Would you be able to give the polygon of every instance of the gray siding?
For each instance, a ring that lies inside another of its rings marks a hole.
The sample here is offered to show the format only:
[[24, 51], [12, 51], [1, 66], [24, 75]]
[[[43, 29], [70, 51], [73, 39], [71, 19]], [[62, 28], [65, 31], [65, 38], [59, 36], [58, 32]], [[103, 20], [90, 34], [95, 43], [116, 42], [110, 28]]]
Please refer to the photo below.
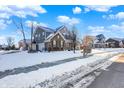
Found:
[[36, 30], [34, 35], [34, 39], [36, 43], [43, 43], [46, 37], [47, 37], [52, 33], [50, 32], [46, 32], [46, 31], [39, 28], [37, 29]]

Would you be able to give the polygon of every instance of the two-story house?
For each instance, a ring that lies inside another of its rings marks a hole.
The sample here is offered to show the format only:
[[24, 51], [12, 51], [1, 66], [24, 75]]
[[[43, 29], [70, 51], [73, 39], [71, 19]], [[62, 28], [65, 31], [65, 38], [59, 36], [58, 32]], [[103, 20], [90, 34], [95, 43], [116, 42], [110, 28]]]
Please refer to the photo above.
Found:
[[48, 50], [55, 51], [68, 50], [72, 50], [73, 48], [73, 46], [71, 34], [69, 30], [68, 30], [66, 26], [62, 26], [58, 28], [57, 27], [56, 31], [48, 36], [45, 41], [45, 45], [47, 49]]
[[40, 50], [40, 51], [44, 50], [53, 51], [70, 50], [74, 49], [73, 48], [72, 37], [71, 33], [72, 34], [68, 29], [67, 27], [63, 25], [64, 26], [61, 26], [57, 28], [54, 30], [50, 28], [39, 26], [36, 28], [34, 35], [34, 41], [36, 45], [36, 50]]
[[[68, 29], [67, 27], [63, 25], [64, 26], [61, 26], [55, 29], [56, 30], [46, 27], [40, 26], [36, 27], [36, 28], [33, 35], [33, 39], [32, 46], [33, 50], [40, 51], [46, 50], [49, 51], [56, 51], [67, 50], [71, 50], [73, 49], [73, 45], [72, 34]], [[20, 47], [22, 46], [22, 48], [24, 44], [23, 43], [19, 43]], [[30, 49], [31, 46], [31, 43], [28, 45]], [[78, 47], [80, 46], [78, 41]]]

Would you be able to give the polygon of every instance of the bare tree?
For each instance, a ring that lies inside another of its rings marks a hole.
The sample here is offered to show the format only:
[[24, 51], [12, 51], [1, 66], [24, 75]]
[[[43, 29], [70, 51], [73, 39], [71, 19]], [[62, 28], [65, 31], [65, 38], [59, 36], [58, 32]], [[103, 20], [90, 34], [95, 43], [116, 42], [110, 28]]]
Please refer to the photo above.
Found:
[[33, 39], [33, 35], [34, 31], [32, 30], [34, 30], [33, 21], [31, 24], [31, 50], [32, 52], [32, 47]]
[[100, 34], [96, 36], [96, 38], [100, 44], [100, 48], [105, 48], [105, 36], [102, 34]]
[[6, 38], [8, 46], [10, 49], [14, 44], [14, 38], [12, 37], [8, 37]]
[[19, 23], [18, 25], [13, 19], [13, 24], [15, 25], [18, 30], [20, 30], [23, 36], [23, 39], [26, 47], [25, 48], [27, 51], [27, 46], [26, 39], [25, 35], [24, 28], [22, 21], [22, 18]]
[[77, 30], [75, 26], [73, 26], [72, 29], [72, 39], [73, 47], [73, 51], [75, 54], [77, 40]]
[[93, 43], [93, 38], [94, 37], [90, 36], [86, 35], [88, 36], [84, 36], [83, 41], [83, 54], [84, 58], [88, 53], [91, 53], [91, 51]]

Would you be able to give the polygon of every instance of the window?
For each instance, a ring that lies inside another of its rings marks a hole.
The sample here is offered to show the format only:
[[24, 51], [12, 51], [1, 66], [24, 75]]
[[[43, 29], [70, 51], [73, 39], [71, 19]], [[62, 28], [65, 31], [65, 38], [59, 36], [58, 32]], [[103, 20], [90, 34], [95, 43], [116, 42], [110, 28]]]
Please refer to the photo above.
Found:
[[36, 33], [35, 37], [37, 38], [38, 37]]
[[41, 35], [40, 33], [38, 37], [42, 36]]
[[44, 37], [45, 33], [45, 32], [43, 32], [42, 34]]
[[57, 41], [53, 40], [53, 46], [56, 46], [56, 42]]
[[61, 47], [63, 47], [63, 41], [61, 41]]
[[59, 35], [57, 37], [59, 40]]

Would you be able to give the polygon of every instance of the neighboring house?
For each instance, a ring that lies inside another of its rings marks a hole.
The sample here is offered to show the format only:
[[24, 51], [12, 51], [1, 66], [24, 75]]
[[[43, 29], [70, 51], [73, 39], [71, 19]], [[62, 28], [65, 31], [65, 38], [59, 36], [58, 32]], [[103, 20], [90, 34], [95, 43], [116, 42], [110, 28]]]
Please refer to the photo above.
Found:
[[55, 51], [68, 50], [72, 50], [73, 48], [73, 43], [70, 32], [68, 30], [66, 26], [62, 26], [58, 28], [57, 28], [55, 32], [50, 34], [46, 39], [45, 42], [45, 46], [47, 50], [51, 51]]
[[96, 40], [94, 42], [94, 46], [93, 44], [94, 48], [105, 48], [106, 46], [106, 42], [102, 42], [102, 44], [100, 41]]
[[124, 47], [124, 39], [120, 38], [110, 38], [106, 40], [106, 43], [107, 47], [111, 48], [115, 48]]
[[122, 41], [123, 46], [122, 44], [123, 49], [124, 47], [124, 38]]
[[4, 50], [9, 50], [8, 45], [4, 44], [2, 46], [1, 44], [1, 49]]
[[[20, 40], [18, 43], [19, 49], [23, 50], [26, 46], [24, 42], [24, 40]], [[30, 39], [26, 39], [26, 43], [28, 47], [31, 45], [31, 40]]]
[[102, 34], [100, 34], [96, 36], [94, 42], [94, 47], [97, 48], [105, 48], [106, 47], [105, 36]]
[[82, 41], [83, 45], [89, 45], [87, 46], [91, 45], [89, 46], [94, 47], [94, 42], [96, 38], [95, 36], [86, 35], [83, 39], [83, 43]]
[[76, 50], [80, 50], [81, 45], [81, 41], [76, 41]]

